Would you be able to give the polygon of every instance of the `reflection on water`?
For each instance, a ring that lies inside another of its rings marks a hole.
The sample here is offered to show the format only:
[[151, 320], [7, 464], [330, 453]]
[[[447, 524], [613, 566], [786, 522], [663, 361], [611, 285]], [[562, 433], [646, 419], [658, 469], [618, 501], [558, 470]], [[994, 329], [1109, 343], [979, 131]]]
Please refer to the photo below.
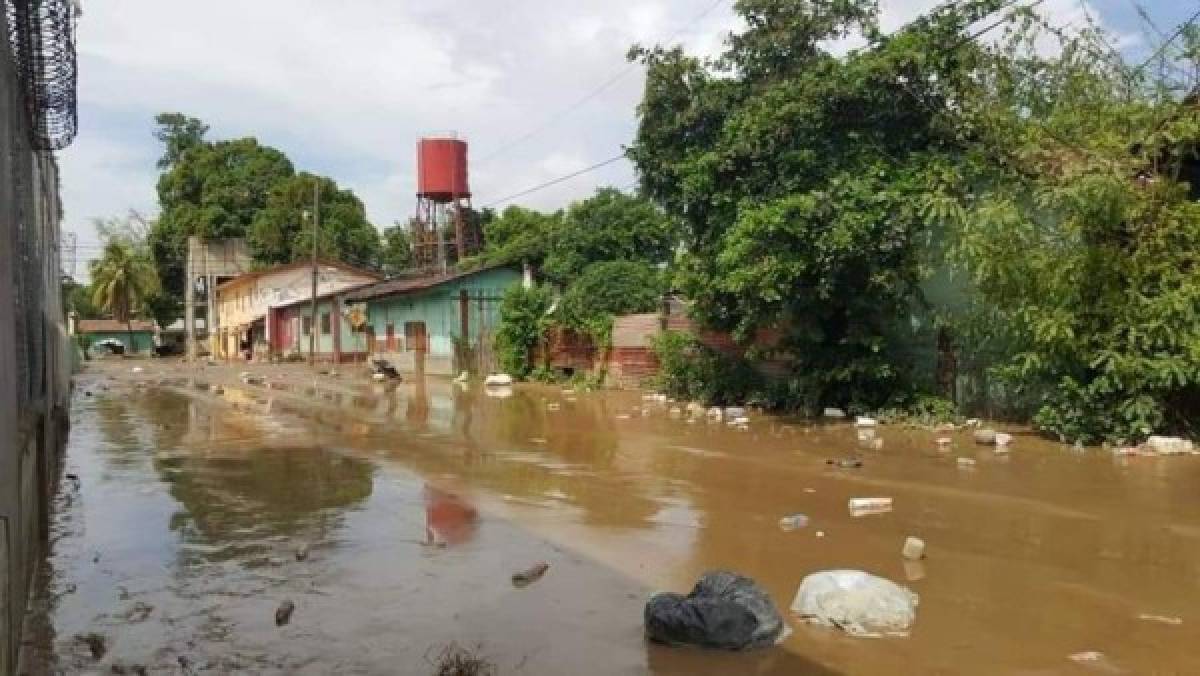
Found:
[[[877, 444], [861, 448], [851, 427], [755, 418], [746, 430], [678, 416], [631, 393], [569, 394], [555, 388], [517, 387], [505, 398], [438, 380], [378, 384], [353, 377], [315, 379], [304, 370], [264, 367], [266, 385], [245, 385], [218, 368], [200, 372], [224, 386], [121, 387], [78, 405], [69, 461], [85, 481], [80, 495], [56, 517], [57, 541], [40, 601], [41, 655], [64, 666], [94, 667], [72, 647], [74, 634], [97, 630], [119, 641], [119, 655], [168, 665], [181, 654], [264, 673], [408, 673], [429, 647], [449, 640], [485, 642], [505, 673], [882, 673], [903, 662], [914, 672], [1059, 672], [1068, 654], [1097, 649], [1127, 671], [1200, 672], [1200, 658], [1188, 649], [1200, 626], [1188, 613], [1200, 603], [1200, 589], [1188, 582], [1200, 569], [1200, 464], [1189, 458], [1115, 460], [1101, 453], [1077, 454], [1023, 435], [1008, 456], [974, 445], [965, 431], [941, 448], [927, 431], [880, 427]], [[858, 567], [909, 585], [922, 596], [916, 629], [908, 640], [863, 642], [801, 625], [781, 648], [752, 655], [718, 655], [643, 644], [640, 608], [648, 588], [688, 589], [704, 570], [727, 567], [753, 576], [784, 609], [807, 572]], [[854, 519], [846, 509], [850, 497], [893, 497], [893, 511]], [[545, 579], [518, 593], [507, 576], [541, 559], [552, 565]], [[909, 534], [929, 542], [928, 558], [904, 562], [899, 549]], [[298, 603], [294, 622], [279, 630], [268, 619], [283, 597]], [[807, 515], [808, 527], [782, 532], [780, 516]], [[138, 602], [156, 607], [148, 620], [132, 622], [127, 613]], [[861, 468], [825, 464], [851, 455], [863, 458]], [[1137, 619], [1145, 615], [1183, 618], [1176, 626]], [[312, 545], [305, 562], [293, 556], [300, 545]], [[974, 472], [960, 471], [959, 458], [975, 460]]]
[[440, 546], [461, 544], [471, 539], [474, 535], [478, 526], [478, 511], [459, 495], [436, 487], [427, 483], [424, 488], [427, 544]]

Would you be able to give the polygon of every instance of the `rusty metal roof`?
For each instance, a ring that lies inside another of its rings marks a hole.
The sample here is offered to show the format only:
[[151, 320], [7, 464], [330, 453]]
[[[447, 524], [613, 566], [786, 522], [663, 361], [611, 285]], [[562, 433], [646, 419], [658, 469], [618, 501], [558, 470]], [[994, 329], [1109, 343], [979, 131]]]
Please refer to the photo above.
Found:
[[414, 276], [398, 277], [362, 287], [346, 295], [346, 300], [352, 302], [360, 302], [388, 296], [409, 294], [427, 290], [449, 282], [498, 268], [511, 267], [503, 264], [483, 267], [465, 271], [454, 271]]

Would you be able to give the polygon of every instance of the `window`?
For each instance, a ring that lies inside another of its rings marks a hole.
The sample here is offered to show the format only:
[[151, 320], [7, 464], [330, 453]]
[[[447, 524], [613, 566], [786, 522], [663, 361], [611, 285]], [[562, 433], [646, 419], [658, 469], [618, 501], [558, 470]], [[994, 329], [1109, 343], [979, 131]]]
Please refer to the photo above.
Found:
[[303, 328], [302, 331], [305, 336], [310, 335], [312, 331], [312, 320], [310, 316], [306, 316], [302, 318], [302, 324]]
[[323, 313], [320, 315], [321, 329], [321, 335], [327, 335], [331, 333], [331, 319], [329, 313]]

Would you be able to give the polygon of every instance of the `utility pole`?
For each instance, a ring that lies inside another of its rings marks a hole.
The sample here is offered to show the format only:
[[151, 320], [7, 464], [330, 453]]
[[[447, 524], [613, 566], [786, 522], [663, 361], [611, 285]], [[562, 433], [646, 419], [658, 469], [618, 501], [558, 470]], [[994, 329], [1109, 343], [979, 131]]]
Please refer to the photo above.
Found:
[[318, 327], [317, 308], [318, 278], [318, 262], [317, 257], [318, 249], [319, 217], [319, 191], [320, 181], [319, 177], [315, 177], [314, 188], [312, 261], [312, 283], [310, 319], [310, 349], [309, 360], [310, 366], [315, 365], [315, 359]]

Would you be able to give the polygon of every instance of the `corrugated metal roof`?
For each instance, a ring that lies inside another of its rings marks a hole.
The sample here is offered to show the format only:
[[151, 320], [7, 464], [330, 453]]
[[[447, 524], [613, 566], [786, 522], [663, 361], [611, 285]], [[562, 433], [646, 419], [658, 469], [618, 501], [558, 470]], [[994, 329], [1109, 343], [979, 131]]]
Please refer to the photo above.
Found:
[[390, 279], [360, 288], [346, 295], [346, 300], [352, 302], [360, 302], [387, 296], [408, 294], [427, 290], [452, 281], [500, 268], [513, 267], [506, 265], [493, 265], [472, 270], [410, 277], [402, 277]]
[[[317, 301], [321, 302], [359, 290], [372, 286], [379, 282], [368, 282], [368, 283], [328, 292], [321, 294], [317, 296]], [[306, 305], [312, 303], [311, 294], [310, 296], [271, 306], [272, 310], [288, 309], [300, 305]]]
[[[306, 260], [301, 260], [290, 263], [278, 265], [272, 267], [243, 274], [219, 284], [214, 288], [218, 291], [224, 291], [261, 277], [287, 271], [310, 267], [313, 262]], [[317, 263], [319, 267], [331, 267], [373, 279], [381, 279], [381, 275], [373, 271], [351, 265], [335, 260], [318, 258]]]
[[111, 319], [82, 319], [77, 321], [76, 328], [77, 333], [114, 332], [128, 332], [132, 326], [132, 331], [139, 332], [154, 332], [156, 328], [155, 322], [144, 320], [134, 320], [129, 324]]

